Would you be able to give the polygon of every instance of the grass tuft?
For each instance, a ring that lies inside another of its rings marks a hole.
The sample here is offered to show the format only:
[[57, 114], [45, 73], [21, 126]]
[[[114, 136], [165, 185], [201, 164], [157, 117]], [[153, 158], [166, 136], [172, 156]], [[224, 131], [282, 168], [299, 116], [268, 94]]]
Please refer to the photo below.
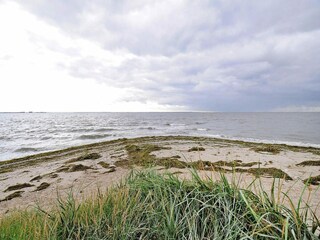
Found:
[[288, 208], [271, 198], [277, 193], [266, 194], [262, 189], [260, 194], [256, 194], [248, 189], [240, 189], [236, 183], [229, 182], [223, 174], [218, 182], [208, 179], [204, 180], [194, 171], [192, 180], [182, 180], [173, 174], [159, 174], [148, 171], [133, 173], [126, 181], [103, 194], [101, 193], [81, 203], [77, 203], [71, 193], [66, 200], [59, 199], [58, 210], [47, 212], [43, 210], [23, 211], [0, 219], [0, 239], [139, 239], [208, 239], [223, 240], [246, 239], [319, 239], [316, 234], [320, 222], [301, 205]]

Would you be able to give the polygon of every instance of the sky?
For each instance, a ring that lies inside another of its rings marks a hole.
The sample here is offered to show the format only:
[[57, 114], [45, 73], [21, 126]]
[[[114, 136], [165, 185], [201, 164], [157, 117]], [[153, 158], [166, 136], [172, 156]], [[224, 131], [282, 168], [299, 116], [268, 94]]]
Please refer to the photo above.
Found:
[[209, 111], [232, 112], [295, 111], [320, 111], [320, 0], [270, 0], [266, 1], [226, 0], [203, 0], [199, 1], [165, 0], [154, 1], [144, 0], [67, 0], [0, 0], [0, 112], [17, 111], [89, 112], [106, 111]]

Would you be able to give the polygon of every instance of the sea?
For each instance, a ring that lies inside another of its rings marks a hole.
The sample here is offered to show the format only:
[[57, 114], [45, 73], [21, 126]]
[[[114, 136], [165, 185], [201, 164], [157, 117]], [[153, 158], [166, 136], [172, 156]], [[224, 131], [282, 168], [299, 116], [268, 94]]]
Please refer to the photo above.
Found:
[[166, 113], [0, 113], [0, 161], [16, 158], [38, 153], [86, 144], [122, 138], [131, 138], [145, 136], [166, 136], [171, 135], [200, 136], [268, 143], [281, 143], [298, 146], [310, 146], [320, 148], [320, 113], [227, 113], [205, 112], [170, 112]]

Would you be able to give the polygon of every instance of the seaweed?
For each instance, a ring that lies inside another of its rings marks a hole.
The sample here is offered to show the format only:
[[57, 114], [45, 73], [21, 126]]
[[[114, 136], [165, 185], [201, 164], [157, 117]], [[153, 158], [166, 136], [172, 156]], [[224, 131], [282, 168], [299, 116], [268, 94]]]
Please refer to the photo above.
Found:
[[65, 162], [68, 163], [73, 163], [79, 161], [89, 160], [93, 160], [98, 159], [102, 157], [100, 154], [96, 153], [90, 153], [83, 155], [77, 158], [71, 159]]
[[[153, 155], [149, 155], [152, 151], [161, 150], [162, 148], [158, 146], [154, 145], [143, 145], [141, 146], [131, 145], [126, 147], [128, 154], [128, 160], [123, 160], [115, 162], [117, 166], [127, 166], [131, 165], [150, 166], [154, 165], [158, 166], [162, 166], [166, 168], [193, 168], [199, 170], [207, 170], [225, 172], [246, 172], [252, 174], [257, 177], [264, 176], [272, 177], [277, 178], [283, 178], [287, 180], [293, 180], [290, 176], [281, 170], [276, 168], [248, 168], [246, 169], [238, 167], [251, 167], [255, 165], [260, 164], [260, 162], [256, 162], [244, 163], [240, 160], [235, 160], [231, 162], [223, 161], [214, 162], [198, 160], [198, 161], [188, 163], [177, 159], [172, 157], [166, 158], [157, 158]], [[224, 167], [232, 167], [232, 169], [228, 169]]]
[[199, 151], [205, 151], [205, 148], [201, 147], [193, 147], [189, 149], [188, 152]]
[[108, 173], [115, 172], [117, 170], [115, 168], [111, 168], [106, 171], [103, 173]]
[[92, 169], [91, 167], [82, 165], [83, 164], [79, 164], [77, 165], [71, 165], [71, 166], [68, 171], [70, 172], [83, 171], [90, 169]]
[[53, 151], [31, 155], [28, 156], [0, 162], [0, 174], [14, 171], [20, 168], [33, 166], [41, 163], [53, 161], [70, 156], [74, 156], [82, 153], [85, 151], [91, 151], [108, 147], [120, 147], [128, 145], [137, 144], [141, 144], [153, 142], [178, 141], [185, 141], [197, 143], [202, 142], [206, 142], [207, 144], [224, 145], [233, 145], [246, 148], [257, 149], [258, 153], [261, 149], [263, 151], [269, 150], [264, 147], [268, 146], [272, 146], [271, 149], [279, 149], [275, 151], [270, 151], [275, 153], [286, 150], [290, 151], [299, 152], [306, 152], [311, 153], [316, 155], [320, 155], [320, 149], [312, 147], [292, 146], [287, 145], [283, 144], [268, 144], [248, 142], [237, 140], [233, 140], [221, 139], [206, 137], [177, 136], [149, 136], [147, 137], [141, 137], [129, 139], [123, 138], [103, 142], [95, 143], [73, 147], [68, 148], [60, 150]]
[[[245, 171], [252, 174], [256, 176], [257, 177], [264, 176], [268, 176], [274, 178], [281, 178], [287, 180], [293, 180], [289, 175], [280, 169], [274, 168], [252, 168], [248, 169], [244, 169], [247, 170]], [[236, 171], [240, 171], [238, 167], [236, 170]]]
[[45, 189], [49, 187], [51, 185], [49, 183], [45, 182], [41, 183], [36, 189], [36, 190], [32, 191], [35, 192], [40, 191]]
[[124, 160], [126, 159], [122, 160], [119, 160], [115, 162], [115, 165], [118, 167], [127, 167], [133, 164], [128, 160]]
[[109, 168], [110, 164], [102, 161], [97, 163], [104, 168]]
[[212, 163], [216, 166], [220, 166], [235, 167], [252, 167], [252, 166], [260, 164], [260, 162], [252, 162], [244, 163], [240, 160], [235, 160], [230, 162], [226, 161], [219, 161]]
[[30, 182], [37, 181], [42, 179], [42, 177], [43, 176], [39, 175], [35, 177], [30, 180]]
[[80, 164], [75, 165], [71, 164], [73, 165], [65, 165], [59, 168], [56, 172], [71, 172], [84, 171], [90, 169], [92, 169], [92, 167], [87, 166]]
[[163, 158], [155, 159], [154, 162], [155, 165], [162, 166], [166, 168], [186, 168], [188, 166], [186, 162], [178, 160], [178, 159], [169, 157], [171, 158]]
[[57, 178], [59, 175], [55, 173], [51, 173], [50, 175], [49, 173], [50, 178]]
[[309, 161], [304, 161], [300, 163], [296, 164], [296, 166], [320, 166], [320, 160], [313, 161], [311, 160]]
[[312, 177], [310, 177], [304, 180], [303, 179], [304, 184], [309, 185], [320, 185], [320, 175]]
[[35, 186], [33, 184], [25, 183], [21, 184], [18, 184], [10, 186], [5, 190], [3, 191], [5, 192], [17, 190], [24, 188], [31, 187]]
[[21, 197], [22, 197], [21, 194], [25, 191], [17, 191], [13, 193], [12, 193], [6, 197], [4, 199], [0, 200], [0, 202], [7, 201], [8, 201], [14, 198]]
[[253, 147], [252, 149], [256, 152], [266, 152], [274, 154], [276, 154], [280, 153], [281, 150], [279, 146], [267, 144], [262, 144], [259, 146]]

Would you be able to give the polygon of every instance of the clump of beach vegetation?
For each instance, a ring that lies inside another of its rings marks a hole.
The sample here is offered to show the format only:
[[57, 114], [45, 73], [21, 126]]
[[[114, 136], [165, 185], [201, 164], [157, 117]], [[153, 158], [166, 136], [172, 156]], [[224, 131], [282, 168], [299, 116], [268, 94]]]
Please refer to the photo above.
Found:
[[[155, 145], [144, 145], [140, 146], [134, 145], [127, 145], [126, 148], [128, 155], [128, 159], [120, 160], [114, 163], [117, 166], [122, 167], [126, 167], [135, 165], [147, 167], [157, 166], [161, 166], [167, 168], [189, 168], [199, 170], [207, 170], [232, 173], [233, 172], [239, 172], [248, 173], [252, 174], [257, 177], [264, 176], [276, 178], [281, 178], [287, 180], [292, 180], [292, 178], [286, 173], [280, 169], [274, 168], [239, 168], [242, 167], [251, 167], [255, 165], [260, 165], [260, 162], [252, 162], [244, 163], [240, 160], [229, 161], [216, 161], [218, 162], [202, 161], [202, 160], [191, 162], [187, 162], [180, 160], [174, 156], [172, 157], [167, 157], [157, 158], [155, 155], [151, 154], [154, 151], [158, 151], [162, 149], [168, 149]], [[232, 168], [225, 168], [230, 167]]]
[[25, 188], [31, 187], [35, 186], [33, 184], [25, 183], [19, 184], [21, 183], [14, 185], [10, 186], [5, 190], [3, 191], [5, 192], [17, 190]]
[[307, 185], [320, 185], [320, 175], [316, 176], [310, 177], [302, 181]]
[[0, 202], [7, 201], [8, 201], [14, 198], [22, 197], [22, 196], [21, 194], [25, 191], [17, 191], [15, 192], [14, 192], [5, 197], [4, 199], [0, 200]]
[[216, 166], [220, 166], [237, 167], [251, 167], [255, 165], [259, 165], [261, 163], [259, 162], [253, 162], [243, 163], [242, 160], [234, 160], [232, 161], [220, 161], [214, 162], [215, 167]]
[[320, 160], [311, 160], [309, 161], [304, 161], [300, 163], [296, 164], [296, 166], [320, 166]]
[[254, 151], [259, 152], [266, 152], [274, 154], [276, 154], [280, 153], [281, 149], [279, 146], [268, 144], [262, 144], [252, 148]]
[[89, 160], [93, 160], [98, 159], [102, 157], [99, 153], [89, 153], [82, 155], [79, 157], [71, 159], [65, 162], [68, 163], [72, 163], [80, 161]]
[[201, 147], [193, 147], [189, 149], [188, 152], [199, 151], [205, 151], [205, 148]]
[[56, 172], [71, 172], [84, 171], [90, 169], [92, 169], [92, 167], [87, 166], [80, 164], [72, 164], [70, 165], [65, 165], [60, 167]]
[[35, 191], [34, 189], [34, 192], [41, 191], [46, 189], [51, 185], [49, 183], [45, 182], [41, 183], [36, 189]]
[[110, 164], [102, 161], [97, 163], [99, 164], [99, 165], [104, 168], [109, 168]]
[[38, 175], [34, 177], [30, 180], [30, 182], [37, 181], [41, 180], [42, 178], [42, 176], [40, 175]]
[[194, 171], [192, 180], [182, 180], [172, 174], [158, 174], [154, 172], [147, 171], [133, 174], [124, 182], [118, 186], [110, 189], [105, 193], [101, 193], [81, 203], [77, 203], [71, 193], [66, 200], [59, 199], [58, 209], [52, 211], [38, 210], [18, 212], [5, 217], [0, 220], [0, 239], [7, 239], [213, 239], [217, 240], [252, 239], [318, 239], [317, 232], [319, 221], [306, 206], [299, 204], [288, 208], [278, 201], [274, 185], [269, 194], [262, 190], [256, 193], [248, 189], [241, 189], [237, 183], [228, 181], [222, 173], [220, 181], [203, 180]]

